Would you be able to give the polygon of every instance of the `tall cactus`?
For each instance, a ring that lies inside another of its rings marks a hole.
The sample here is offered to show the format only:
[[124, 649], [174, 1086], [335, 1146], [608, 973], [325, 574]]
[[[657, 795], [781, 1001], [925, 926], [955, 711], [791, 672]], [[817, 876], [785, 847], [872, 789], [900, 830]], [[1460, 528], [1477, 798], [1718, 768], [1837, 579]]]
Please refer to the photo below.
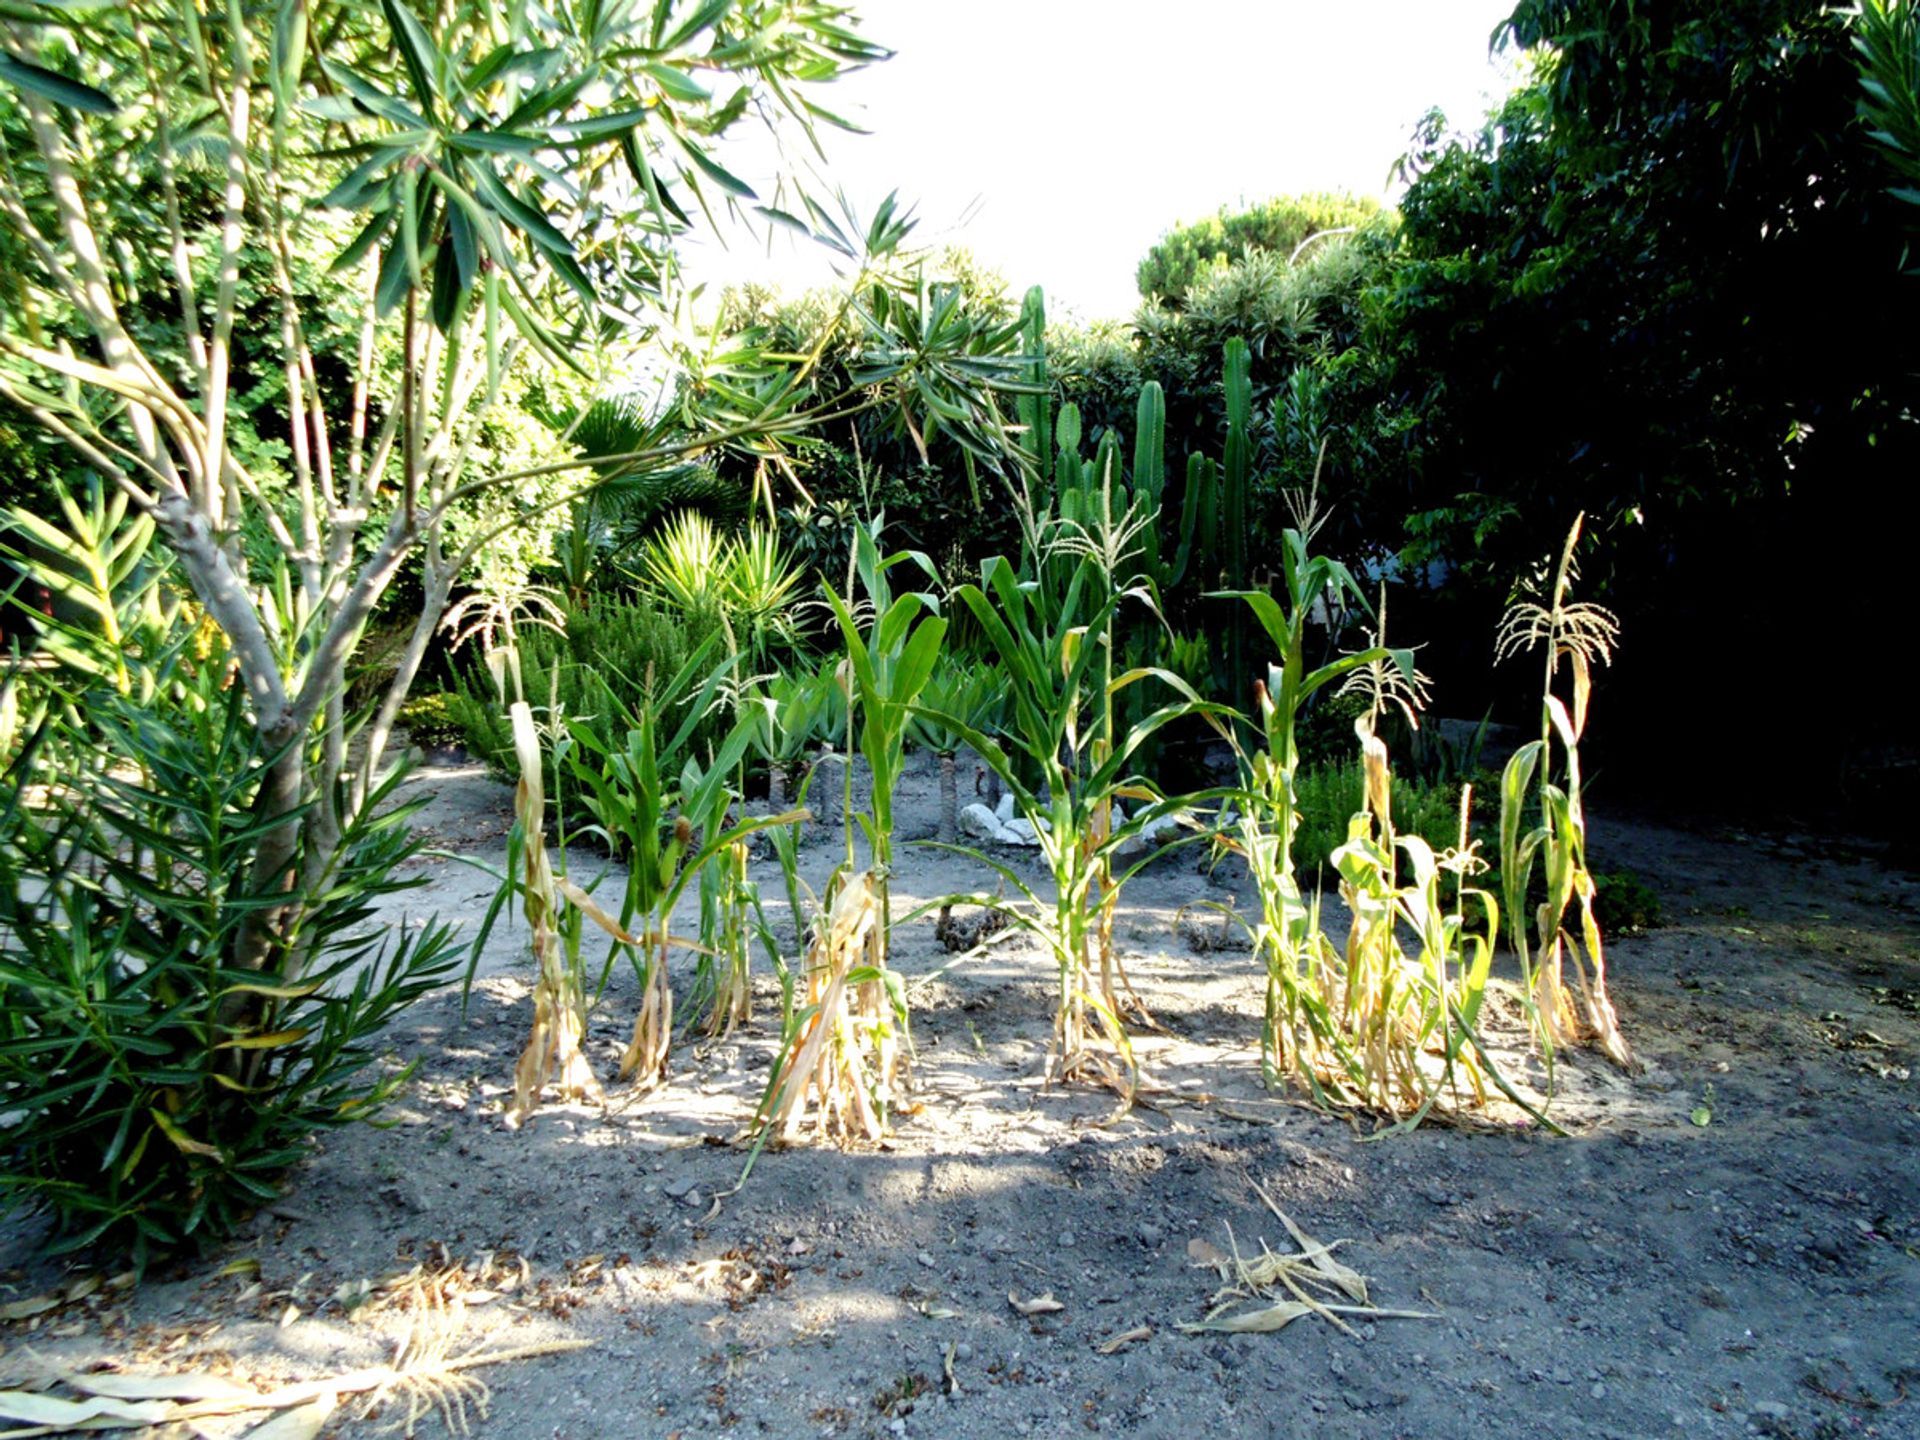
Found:
[[[1235, 336], [1225, 343], [1223, 388], [1228, 425], [1223, 467], [1224, 577], [1226, 589], [1239, 592], [1248, 588], [1246, 503], [1251, 455], [1250, 421], [1251, 417], [1250, 355], [1245, 341]], [[1243, 611], [1236, 609], [1228, 622], [1228, 667], [1230, 690], [1236, 704], [1253, 703], [1247, 654], [1247, 629]]]
[[1247, 584], [1247, 521], [1246, 504], [1251, 454], [1251, 394], [1249, 349], [1243, 339], [1235, 337], [1225, 343], [1223, 389], [1228, 425], [1223, 465], [1224, 579], [1229, 589], [1245, 589]]
[[1025, 432], [1026, 446], [1032, 457], [1035, 473], [1044, 479], [1050, 479], [1054, 469], [1052, 446], [1054, 431], [1053, 404], [1045, 344], [1045, 313], [1043, 288], [1035, 285], [1027, 292], [1022, 305], [1025, 364], [1022, 375], [1023, 382], [1036, 389], [1018, 396], [1016, 412]]
[[1132, 491], [1147, 513], [1148, 521], [1140, 536], [1141, 551], [1139, 565], [1141, 572], [1158, 580], [1160, 571], [1161, 537], [1157, 520], [1164, 498], [1165, 467], [1164, 460], [1165, 424], [1165, 404], [1162, 389], [1157, 382], [1150, 381], [1142, 386], [1137, 409], [1133, 471], [1131, 479]]

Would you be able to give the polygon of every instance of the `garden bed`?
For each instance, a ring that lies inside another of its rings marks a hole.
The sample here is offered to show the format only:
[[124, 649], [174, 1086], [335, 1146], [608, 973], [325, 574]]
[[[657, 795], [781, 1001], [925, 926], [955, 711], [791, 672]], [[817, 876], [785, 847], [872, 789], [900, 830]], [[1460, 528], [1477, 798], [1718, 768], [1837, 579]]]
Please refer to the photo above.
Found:
[[[931, 918], [897, 926], [891, 952], [913, 999], [917, 1106], [881, 1148], [768, 1150], [736, 1193], [746, 1154], [736, 1143], [764, 1088], [776, 1044], [777, 991], [762, 969], [751, 1028], [703, 1050], [682, 1042], [667, 1086], [639, 1099], [614, 1086], [609, 1110], [551, 1106], [514, 1133], [500, 1123], [530, 1016], [525, 925], [495, 931], [464, 1013], [457, 991], [419, 1003], [391, 1033], [394, 1060], [420, 1066], [388, 1129], [341, 1132], [291, 1178], [284, 1204], [219, 1251], [0, 1326], [0, 1379], [92, 1360], [302, 1380], [385, 1361], [429, 1293], [458, 1316], [456, 1348], [585, 1339], [588, 1349], [488, 1367], [492, 1412], [475, 1430], [498, 1437], [1129, 1434], [1503, 1436], [1920, 1434], [1914, 1337], [1920, 1330], [1920, 882], [1823, 840], [1687, 833], [1600, 814], [1591, 841], [1599, 868], [1636, 870], [1660, 893], [1668, 924], [1611, 945], [1613, 998], [1645, 1072], [1628, 1078], [1590, 1055], [1562, 1056], [1553, 1117], [1575, 1133], [1559, 1140], [1496, 1108], [1486, 1123], [1380, 1139], [1262, 1087], [1258, 1038], [1264, 978], [1246, 949], [1197, 949], [1183, 933], [1182, 908], [1235, 894], [1192, 848], [1162, 857], [1127, 886], [1116, 933], [1129, 974], [1163, 1028], [1137, 1041], [1150, 1089], [1118, 1119], [1110, 1093], [1042, 1087], [1055, 970], [1027, 939], [1009, 936], [959, 964], [935, 943]], [[1373, 1303], [1435, 1318], [1299, 1322], [1272, 1335], [1186, 1333], [1221, 1282], [1193, 1257], [1292, 1244], [1254, 1185], [1370, 1281]], [[431, 797], [420, 818], [446, 849], [500, 862], [512, 797], [476, 770], [439, 767], [411, 783]], [[436, 911], [476, 927], [493, 884], [457, 860], [433, 859], [395, 924]], [[944, 891], [992, 884], [971, 861], [903, 845], [892, 880], [896, 914]], [[31, 1226], [0, 1241], [0, 1304], [58, 1294], [75, 1276], [32, 1258]], [[589, 1026], [588, 1055], [609, 1076], [633, 1017], [632, 975], [617, 971]], [[937, 787], [930, 757], [917, 758], [902, 783], [900, 839], [932, 835]], [[1495, 1002], [1508, 1075], [1538, 1086], [1515, 1007]], [[835, 860], [839, 832], [816, 825], [802, 862], [816, 886]], [[372, 1433], [347, 1403], [332, 1433]]]

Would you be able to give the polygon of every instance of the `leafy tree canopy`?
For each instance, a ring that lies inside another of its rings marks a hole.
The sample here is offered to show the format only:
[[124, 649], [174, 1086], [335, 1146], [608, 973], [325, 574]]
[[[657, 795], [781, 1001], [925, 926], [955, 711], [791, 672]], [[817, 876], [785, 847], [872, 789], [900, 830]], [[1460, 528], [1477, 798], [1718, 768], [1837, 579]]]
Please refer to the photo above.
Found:
[[1137, 286], [1144, 299], [1179, 307], [1209, 269], [1242, 260], [1255, 251], [1267, 251], [1285, 262], [1314, 235], [1356, 229], [1377, 217], [1382, 209], [1376, 200], [1334, 194], [1312, 194], [1293, 197], [1279, 197], [1237, 212], [1223, 208], [1213, 217], [1175, 227], [1152, 248], [1137, 267]]

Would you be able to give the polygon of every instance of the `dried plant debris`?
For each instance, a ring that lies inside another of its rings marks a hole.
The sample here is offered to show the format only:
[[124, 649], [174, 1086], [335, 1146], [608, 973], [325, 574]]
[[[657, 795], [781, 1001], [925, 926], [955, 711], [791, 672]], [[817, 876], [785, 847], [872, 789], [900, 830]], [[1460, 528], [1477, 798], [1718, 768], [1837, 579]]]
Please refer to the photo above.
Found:
[[27, 1388], [0, 1390], [0, 1435], [6, 1439], [179, 1424], [204, 1434], [200, 1421], [262, 1413], [261, 1422], [245, 1432], [249, 1440], [286, 1440], [316, 1436], [345, 1396], [357, 1397], [363, 1416], [393, 1403], [390, 1427], [412, 1436], [422, 1421], [437, 1416], [452, 1434], [468, 1435], [473, 1419], [485, 1419], [492, 1392], [472, 1371], [488, 1366], [584, 1348], [587, 1340], [551, 1340], [500, 1349], [457, 1349], [464, 1322], [465, 1303], [440, 1299], [438, 1289], [419, 1285], [413, 1295], [418, 1307], [396, 1345], [391, 1363], [269, 1389], [254, 1389], [213, 1374], [76, 1373], [49, 1367]]
[[1287, 1230], [1297, 1249], [1278, 1254], [1262, 1243], [1258, 1257], [1244, 1257], [1229, 1225], [1227, 1229], [1229, 1248], [1225, 1253], [1201, 1240], [1190, 1243], [1189, 1252], [1196, 1266], [1213, 1269], [1224, 1283], [1211, 1297], [1209, 1310], [1201, 1321], [1179, 1325], [1183, 1332], [1271, 1333], [1307, 1316], [1317, 1316], [1349, 1335], [1354, 1333], [1346, 1317], [1370, 1321], [1385, 1319], [1435, 1319], [1439, 1316], [1426, 1312], [1381, 1309], [1372, 1303], [1365, 1278], [1333, 1256], [1341, 1241], [1322, 1243], [1305, 1234], [1256, 1182], [1252, 1187]]

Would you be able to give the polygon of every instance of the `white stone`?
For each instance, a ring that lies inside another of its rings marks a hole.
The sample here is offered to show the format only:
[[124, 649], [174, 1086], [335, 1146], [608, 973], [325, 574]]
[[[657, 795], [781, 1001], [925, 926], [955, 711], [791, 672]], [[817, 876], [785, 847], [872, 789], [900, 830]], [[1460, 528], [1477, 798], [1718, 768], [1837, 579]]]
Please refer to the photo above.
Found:
[[1038, 847], [1039, 841], [1034, 826], [1026, 819], [1014, 819], [1000, 827], [999, 838], [1002, 842], [1027, 848]]
[[1014, 796], [1009, 792], [1002, 794], [994, 817], [1003, 825], [1014, 818]]
[[999, 838], [1000, 824], [993, 811], [982, 803], [974, 802], [963, 808], [958, 817], [959, 828], [963, 834], [980, 840], [995, 840]]

